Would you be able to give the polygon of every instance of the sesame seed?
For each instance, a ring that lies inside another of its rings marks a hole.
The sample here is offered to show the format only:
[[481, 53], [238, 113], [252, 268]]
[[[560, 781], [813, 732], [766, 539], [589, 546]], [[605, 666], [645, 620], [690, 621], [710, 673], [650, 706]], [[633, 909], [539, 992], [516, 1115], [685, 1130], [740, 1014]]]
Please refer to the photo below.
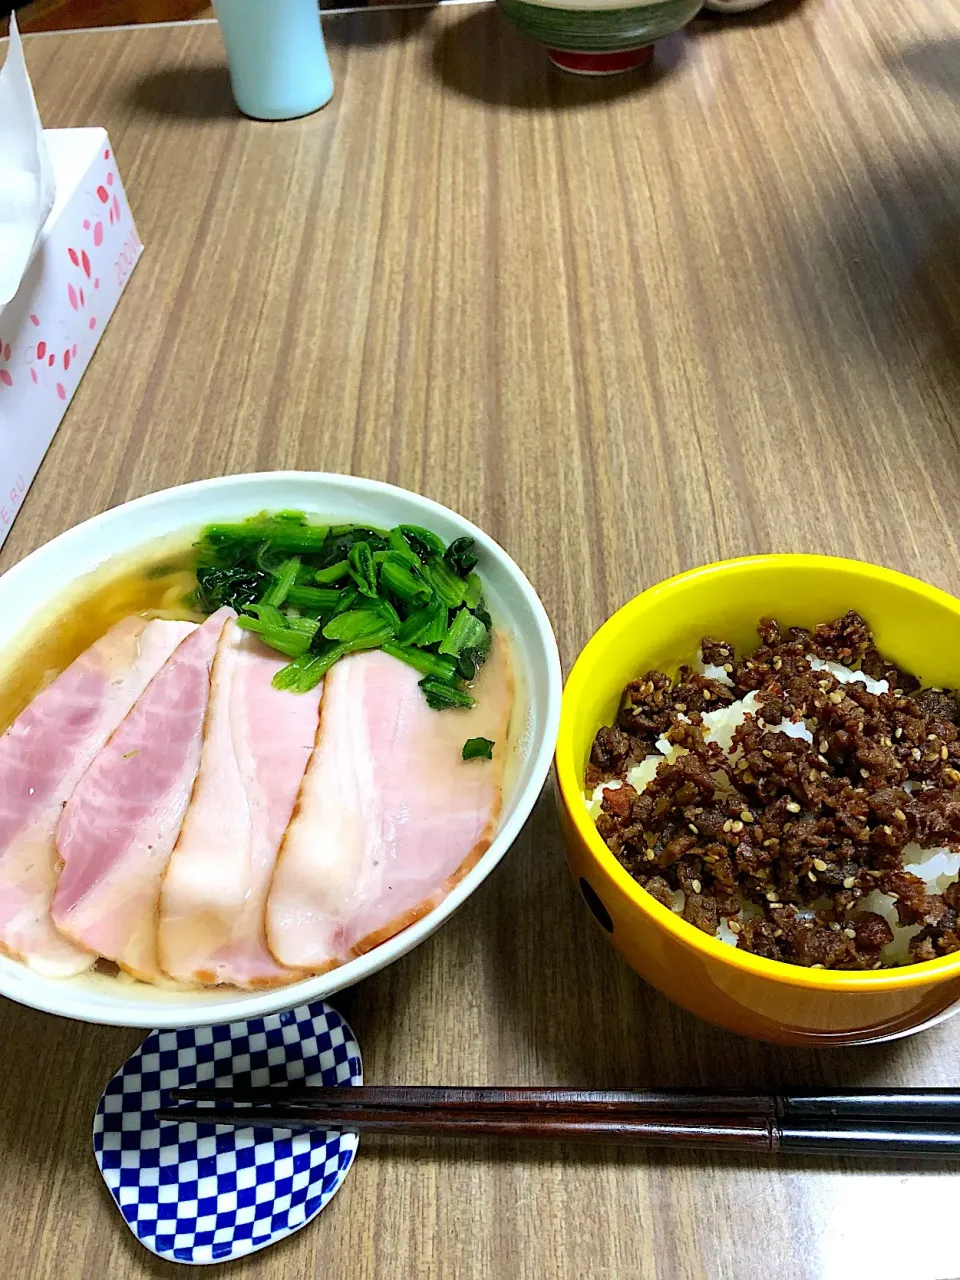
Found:
[[842, 930], [844, 936], [851, 939], [856, 937], [856, 932], [854, 928], [848, 926]]
[[888, 825], [883, 825], [882, 829], [885, 835], [893, 835], [892, 828]]
[[778, 838], [770, 838], [763, 841], [761, 846], [764, 848], [774, 848], [778, 846], [779, 842]]
[[652, 849], [647, 851], [646, 856], [646, 860], [650, 861], [654, 861], [656, 856], [654, 851]]
[[778, 895], [777, 891], [773, 889], [767, 891], [765, 895], [768, 900], [772, 903], [777, 901]]
[[919, 761], [921, 758], [921, 751], [917, 748], [913, 748], [911, 752], [911, 756], [915, 761]]
[[691, 823], [688, 824], [690, 832], [695, 835], [699, 835], [699, 829], [695, 824]]
[[724, 833], [729, 833], [732, 829], [733, 824], [731, 819], [727, 819], [724, 823], [722, 829]]
[[782, 659], [779, 657], [775, 657], [772, 664], [774, 670], [780, 670], [782, 666]]
[[801, 812], [801, 806], [794, 801], [789, 801], [786, 805], [787, 811], [795, 814]]
[[782, 909], [783, 905], [780, 901], [770, 901], [769, 905], [771, 909]]
[[935, 741], [936, 739], [936, 735], [932, 733], [927, 735], [927, 741]]
[[843, 700], [843, 694], [838, 691], [834, 691], [829, 694], [829, 701], [835, 705], [839, 705]]
[[903, 729], [898, 727], [895, 731], [895, 738], [899, 740], [902, 737]]
[[702, 696], [705, 701], [709, 701], [712, 697], [712, 692], [708, 689], [702, 689]]
[[737, 934], [741, 931], [742, 925], [736, 921], [730, 920], [728, 923], [728, 927], [733, 933]]
[[828, 741], [824, 738], [822, 738], [819, 743], [819, 749], [820, 753], [825, 753], [828, 749]]
[[829, 923], [829, 928], [834, 932], [839, 932], [841, 928], [840, 924], [835, 921]]
[[869, 770], [865, 768], [860, 768], [860, 775], [865, 778], [869, 778], [870, 774]]
[[953, 783], [957, 783], [960, 782], [960, 773], [954, 768], [948, 768], [944, 770], [944, 775], [946, 779]]
[[899, 900], [899, 895], [895, 893], [891, 893], [887, 895], [893, 903]]
[[821, 963], [817, 963], [810, 966], [811, 969], [824, 969], [824, 965]]
[[906, 815], [900, 808], [896, 808], [893, 815], [895, 819], [902, 822], [906, 822]]
[[809, 781], [817, 781], [820, 775], [817, 770], [810, 770], [809, 775]]
[[723, 670], [728, 674], [732, 673], [733, 669], [733, 665], [729, 662], [723, 664]]
[[816, 883], [817, 879], [816, 874], [812, 871], [807, 871], [808, 878], [812, 883]]
[[743, 823], [738, 821], [734, 821], [731, 828], [733, 833], [738, 833], [742, 832], [743, 828]]
[[851, 876], [844, 879], [843, 884], [844, 889], [851, 889], [855, 886], [856, 878]]
[[695, 879], [691, 881], [691, 887], [694, 893], [700, 895], [702, 886], [700, 880]]
[[740, 819], [746, 823], [750, 823], [754, 821], [754, 816], [751, 811], [747, 809], [740, 810]]
[[942, 760], [947, 760], [949, 757], [949, 750], [945, 745], [940, 748], [940, 756]]
[[827, 863], [822, 859], [816, 857], [813, 861], [813, 865], [816, 870], [822, 872], [827, 870]]

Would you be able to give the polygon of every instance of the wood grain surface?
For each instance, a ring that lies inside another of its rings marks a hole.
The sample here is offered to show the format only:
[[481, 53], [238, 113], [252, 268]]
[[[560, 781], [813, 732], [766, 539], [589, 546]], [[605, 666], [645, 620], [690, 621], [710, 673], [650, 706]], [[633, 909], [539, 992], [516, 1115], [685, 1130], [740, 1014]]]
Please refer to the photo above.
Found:
[[[40, 107], [47, 125], [107, 125], [147, 248], [0, 558], [3, 568], [72, 523], [138, 494], [194, 478], [266, 467], [319, 468], [385, 478], [447, 503], [488, 529], [527, 570], [554, 621], [566, 667], [601, 620], [642, 587], [699, 561], [770, 549], [832, 552], [873, 559], [960, 592], [960, 2], [783, 1], [745, 19], [701, 23], [662, 45], [647, 79], [563, 80], [486, 5], [348, 15], [326, 23], [338, 92], [319, 116], [273, 127], [235, 116], [214, 26], [37, 37], [26, 42]], [[479, 1277], [826, 1278], [945, 1280], [960, 1275], [956, 1176], [943, 1171], [482, 1143], [365, 1139], [349, 1182], [317, 1222], [283, 1244], [230, 1268], [231, 1277]], [[890, 1045], [815, 1053], [738, 1040], [678, 1011], [621, 965], [580, 904], [564, 867], [552, 799], [546, 794], [511, 855], [454, 920], [415, 953], [336, 1000], [358, 1031], [370, 1083], [561, 1084], [591, 1087], [957, 1084], [960, 1021]], [[90, 1128], [98, 1092], [141, 1034], [75, 1025], [4, 1003], [0, 1039], [0, 1273], [14, 1278], [175, 1276], [133, 1241], [102, 1186], [91, 1155]]]

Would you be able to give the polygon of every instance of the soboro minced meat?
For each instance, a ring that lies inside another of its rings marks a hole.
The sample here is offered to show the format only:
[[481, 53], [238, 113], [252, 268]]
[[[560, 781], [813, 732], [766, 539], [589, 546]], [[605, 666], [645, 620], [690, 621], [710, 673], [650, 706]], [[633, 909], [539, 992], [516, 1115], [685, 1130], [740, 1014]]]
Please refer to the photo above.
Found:
[[[596, 828], [623, 866], [655, 898], [670, 907], [679, 888], [686, 896], [684, 918], [711, 935], [726, 916], [742, 950], [805, 966], [859, 970], [883, 967], [879, 953], [894, 935], [881, 915], [853, 909], [874, 888], [895, 897], [899, 922], [924, 926], [909, 946], [914, 962], [960, 950], [960, 886], [953, 884], [941, 895], [928, 895], [923, 880], [903, 870], [901, 855], [906, 845], [960, 847], [960, 710], [952, 692], [925, 688], [878, 653], [864, 618], [853, 612], [808, 631], [760, 620], [760, 648], [740, 659], [729, 644], [706, 637], [702, 642], [703, 662], [726, 670], [732, 687], [683, 665], [674, 680], [655, 670], [626, 686], [615, 724], [596, 733], [585, 781], [588, 791], [613, 778], [624, 781], [619, 789], [605, 791]], [[735, 733], [736, 764], [702, 733], [702, 714], [741, 699], [756, 690], [760, 707]], [[660, 735], [686, 749], [640, 793], [625, 782], [626, 771], [651, 754]], [[810, 668], [808, 654], [889, 681], [889, 693], [872, 694], [861, 682], [842, 684], [829, 672]], [[815, 737], [812, 744], [767, 728], [798, 717]], [[748, 903], [757, 909], [740, 920], [734, 919]], [[797, 912], [816, 907], [812, 920]]]

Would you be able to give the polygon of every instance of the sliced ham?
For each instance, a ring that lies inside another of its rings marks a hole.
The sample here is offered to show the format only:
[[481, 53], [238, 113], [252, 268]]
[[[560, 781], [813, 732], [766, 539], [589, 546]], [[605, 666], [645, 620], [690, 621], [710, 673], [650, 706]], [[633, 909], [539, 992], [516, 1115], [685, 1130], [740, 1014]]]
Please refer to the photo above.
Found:
[[215, 661], [200, 765], [193, 796], [162, 886], [159, 934], [160, 967], [176, 979], [210, 984], [229, 983], [248, 989], [299, 980], [303, 975], [278, 964], [266, 947], [263, 913], [277, 857], [317, 735], [321, 687], [301, 696], [273, 689], [272, 678], [289, 660], [263, 647], [257, 638], [228, 622]]
[[[335, 665], [326, 678], [318, 743], [306, 771], [294, 816], [283, 843], [267, 905], [267, 935], [270, 948], [280, 964], [320, 973], [382, 942], [431, 910], [475, 863], [491, 841], [500, 814], [507, 734], [515, 689], [506, 645], [497, 635], [477, 682], [477, 705], [469, 710], [431, 711], [418, 687], [419, 675], [409, 666], [379, 651], [353, 655]], [[496, 743], [493, 761], [462, 761], [461, 752], [466, 739], [483, 736]]]
[[64, 806], [100, 750], [177, 646], [195, 629], [194, 624], [129, 617], [118, 623], [79, 657], [31, 702], [0, 739], [0, 949], [50, 976], [67, 977], [87, 969], [95, 957], [89, 950], [59, 935], [49, 911], [59, 869], [54, 834]]
[[64, 865], [53, 901], [53, 917], [57, 927], [80, 946], [117, 962], [123, 969], [145, 980], [162, 980], [156, 954], [157, 914], [161, 879], [181, 827], [197, 773], [210, 687], [210, 674], [217, 646], [232, 610], [222, 608], [191, 633], [170, 656], [84, 776], [65, 807], [57, 829], [57, 846]]

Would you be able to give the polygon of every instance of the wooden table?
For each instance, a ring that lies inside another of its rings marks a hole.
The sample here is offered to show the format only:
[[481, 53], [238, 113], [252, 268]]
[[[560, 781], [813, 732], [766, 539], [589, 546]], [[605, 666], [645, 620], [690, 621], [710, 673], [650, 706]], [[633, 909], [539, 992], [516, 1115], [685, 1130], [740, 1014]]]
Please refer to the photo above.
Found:
[[[553, 618], [567, 667], [596, 625], [636, 590], [690, 564], [751, 551], [801, 549], [871, 558], [960, 592], [960, 1], [894, 6], [885, 0], [806, 0], [665, 41], [649, 80], [563, 80], [487, 6], [352, 14], [327, 21], [338, 93], [329, 109], [302, 122], [273, 127], [238, 120], [230, 103], [214, 25], [34, 38], [26, 49], [46, 124], [108, 126], [147, 249], [1, 556], [3, 567], [78, 520], [142, 492], [200, 477], [259, 468], [306, 467], [378, 476], [427, 493], [484, 525], [526, 568]], [[363, 1140], [354, 1173], [322, 1218], [283, 1245], [231, 1268], [231, 1277], [696, 1277], [943, 1280], [960, 1275], [956, 1177], [913, 1170], [577, 1149]], [[564, 867], [551, 797], [546, 795], [510, 857], [439, 936], [337, 1001], [358, 1032], [370, 1082], [752, 1085], [957, 1083], [960, 1020], [893, 1045], [817, 1053], [750, 1044], [686, 1016], [638, 981], [615, 957], [578, 901]], [[98, 1091], [141, 1034], [69, 1024], [5, 1003], [0, 1041], [0, 1274], [17, 1278], [174, 1276], [131, 1238], [100, 1182], [89, 1131]]]

